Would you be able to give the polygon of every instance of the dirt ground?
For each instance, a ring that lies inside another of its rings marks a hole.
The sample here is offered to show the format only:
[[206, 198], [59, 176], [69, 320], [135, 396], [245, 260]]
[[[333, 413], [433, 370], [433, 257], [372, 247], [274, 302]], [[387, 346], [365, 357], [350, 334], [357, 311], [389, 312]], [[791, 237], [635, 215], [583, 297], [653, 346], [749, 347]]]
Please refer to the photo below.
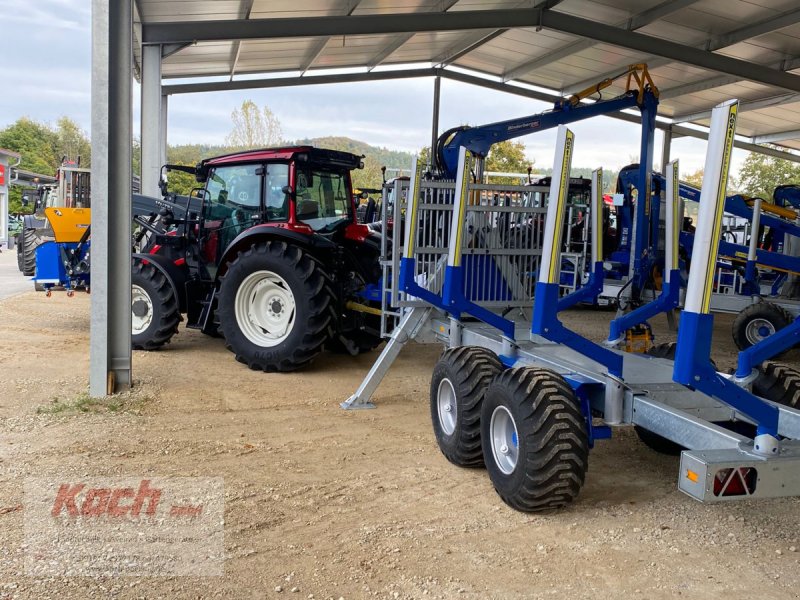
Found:
[[[377, 394], [377, 411], [344, 412], [337, 404], [353, 392], [377, 354], [355, 358], [325, 355], [306, 371], [285, 375], [256, 373], [235, 362], [221, 341], [184, 329], [164, 352], [134, 352], [135, 391], [96, 406], [87, 400], [89, 297], [25, 293], [0, 302], [0, 598], [120, 598], [457, 598], [796, 598], [800, 589], [800, 499], [787, 499], [702, 506], [676, 490], [677, 459], [658, 455], [641, 445], [631, 430], [622, 428], [592, 451], [587, 482], [577, 502], [562, 512], [530, 516], [510, 510], [498, 499], [484, 471], [455, 468], [442, 457], [434, 443], [428, 407], [428, 384], [439, 347], [413, 345], [405, 350]], [[27, 477], [197, 476], [225, 478], [225, 575], [221, 577], [32, 578], [24, 576], [23, 483]], [[564, 322], [596, 340], [603, 338], [612, 312], [571, 311]], [[734, 365], [729, 318], [717, 317], [714, 357], [721, 369]], [[673, 339], [660, 319], [655, 322], [658, 343]]]

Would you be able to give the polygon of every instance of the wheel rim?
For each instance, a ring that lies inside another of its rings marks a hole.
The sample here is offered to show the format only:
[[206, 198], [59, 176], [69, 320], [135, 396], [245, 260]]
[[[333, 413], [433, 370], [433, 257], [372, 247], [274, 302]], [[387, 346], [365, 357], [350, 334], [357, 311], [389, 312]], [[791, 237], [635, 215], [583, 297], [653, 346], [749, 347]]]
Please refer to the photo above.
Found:
[[442, 431], [449, 436], [453, 434], [456, 428], [457, 412], [457, 405], [456, 394], [452, 382], [445, 377], [440, 383], [438, 387], [437, 398], [439, 421]]
[[492, 413], [490, 424], [491, 447], [495, 463], [504, 474], [509, 475], [513, 472], [517, 464], [519, 452], [517, 428], [513, 417], [508, 409], [503, 406], [498, 406]]
[[148, 293], [141, 287], [137, 285], [132, 285], [132, 296], [131, 300], [132, 318], [132, 335], [139, 334], [148, 329], [153, 320], [153, 303]]
[[761, 318], [757, 318], [752, 320], [747, 324], [745, 332], [746, 338], [751, 345], [754, 345], [764, 339], [772, 335], [776, 332], [775, 326], [768, 320]]
[[285, 280], [274, 272], [266, 271], [257, 271], [247, 276], [237, 290], [235, 301], [235, 316], [240, 329], [248, 340], [261, 347], [273, 347], [283, 342], [292, 332], [296, 317], [296, 305], [293, 293]]

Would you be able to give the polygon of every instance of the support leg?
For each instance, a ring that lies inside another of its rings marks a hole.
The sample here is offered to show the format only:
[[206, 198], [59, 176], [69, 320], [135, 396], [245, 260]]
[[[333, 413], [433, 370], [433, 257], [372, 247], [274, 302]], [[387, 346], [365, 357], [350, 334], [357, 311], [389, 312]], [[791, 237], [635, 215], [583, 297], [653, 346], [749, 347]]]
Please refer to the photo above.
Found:
[[431, 308], [413, 308], [403, 318], [393, 332], [391, 337], [367, 375], [355, 393], [348, 399], [340, 404], [341, 408], [347, 410], [375, 408], [374, 404], [370, 401], [374, 393], [382, 381], [384, 377], [406, 343], [414, 338], [422, 326], [426, 323], [431, 312]]

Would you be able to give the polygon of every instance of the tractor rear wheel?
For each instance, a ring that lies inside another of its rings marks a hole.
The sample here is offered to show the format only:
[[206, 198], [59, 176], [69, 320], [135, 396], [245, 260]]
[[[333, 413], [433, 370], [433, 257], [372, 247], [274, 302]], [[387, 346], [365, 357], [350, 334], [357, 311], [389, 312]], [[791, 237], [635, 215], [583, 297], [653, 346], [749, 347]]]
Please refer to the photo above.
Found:
[[178, 299], [170, 281], [164, 273], [151, 264], [146, 264], [137, 259], [133, 264], [131, 281], [132, 285], [131, 309], [132, 313], [132, 348], [140, 350], [156, 350], [169, 342], [178, 329], [181, 318]]
[[793, 322], [795, 320], [790, 313], [782, 307], [772, 302], [758, 302], [743, 309], [737, 316], [732, 325], [732, 333], [735, 344], [741, 351], [757, 343]]
[[430, 409], [435, 437], [440, 450], [449, 461], [456, 465], [464, 467], [479, 467], [484, 465], [481, 443], [480, 423], [481, 407], [485, 391], [496, 376], [503, 370], [503, 366], [496, 354], [485, 348], [466, 346], [446, 350], [434, 367], [430, 390]]
[[586, 421], [575, 393], [563, 377], [551, 370], [530, 368], [518, 368], [503, 371], [486, 390], [481, 411], [481, 435], [484, 458], [490, 478], [496, 490], [506, 504], [520, 511], [531, 512], [563, 507], [575, 499], [583, 485], [588, 467], [589, 448]]
[[217, 312], [221, 331], [226, 341], [226, 347], [236, 355], [236, 359], [255, 370], [287, 372], [306, 366], [321, 352], [328, 337], [329, 324], [332, 316], [329, 277], [316, 259], [298, 247], [279, 241], [270, 241], [255, 245], [241, 253], [231, 262], [220, 284]]
[[18, 257], [18, 265], [24, 276], [34, 276], [36, 269], [36, 248], [45, 241], [37, 232], [34, 228], [23, 228], [20, 234], [20, 242], [17, 247]]

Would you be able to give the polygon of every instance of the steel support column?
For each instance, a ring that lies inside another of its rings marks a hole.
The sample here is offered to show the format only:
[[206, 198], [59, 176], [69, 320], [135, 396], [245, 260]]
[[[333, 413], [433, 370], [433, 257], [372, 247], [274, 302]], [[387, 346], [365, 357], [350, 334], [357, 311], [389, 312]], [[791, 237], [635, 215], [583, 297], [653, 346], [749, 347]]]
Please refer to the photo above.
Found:
[[161, 80], [162, 50], [160, 45], [142, 47], [141, 105], [141, 192], [146, 195], [153, 196], [159, 196], [158, 185], [162, 154], [161, 148], [162, 138], [161, 118], [162, 114], [162, 99]]
[[131, 284], [130, 280], [131, 242], [131, 181], [133, 14], [132, 0], [92, 0], [92, 207], [92, 276], [90, 354], [90, 395], [98, 397], [129, 387], [131, 380]]
[[439, 122], [440, 104], [441, 82], [441, 76], [436, 76], [434, 82], [433, 107], [431, 144], [430, 157], [430, 165], [433, 166], [435, 164], [436, 148], [439, 135]]
[[167, 163], [168, 133], [168, 106], [169, 96], [165, 95], [161, 95], [160, 120], [160, 166]]
[[672, 131], [671, 127], [668, 127], [663, 130], [662, 154], [661, 169], [661, 173], [666, 174], [667, 166], [670, 161], [671, 146], [672, 138]]

